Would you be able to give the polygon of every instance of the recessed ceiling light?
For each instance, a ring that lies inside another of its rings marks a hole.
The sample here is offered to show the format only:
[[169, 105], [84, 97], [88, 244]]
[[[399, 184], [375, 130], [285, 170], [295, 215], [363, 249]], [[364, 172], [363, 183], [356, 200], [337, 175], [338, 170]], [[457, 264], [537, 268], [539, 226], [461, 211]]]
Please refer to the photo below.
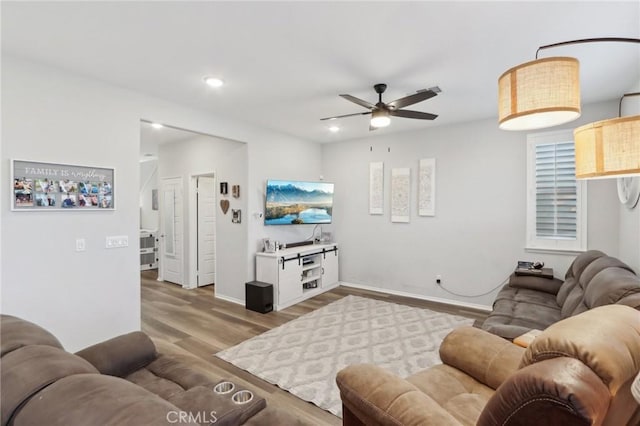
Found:
[[160, 129], [164, 127], [161, 123], [157, 123], [153, 122], [155, 123], [151, 123], [151, 126], [155, 129]]
[[216, 88], [220, 87], [224, 85], [224, 83], [221, 79], [214, 77], [208, 76], [203, 78], [206, 84], [212, 87]]
[[333, 133], [335, 133], [339, 131], [341, 129], [337, 126], [331, 126], [330, 128], [329, 126], [329, 131]]

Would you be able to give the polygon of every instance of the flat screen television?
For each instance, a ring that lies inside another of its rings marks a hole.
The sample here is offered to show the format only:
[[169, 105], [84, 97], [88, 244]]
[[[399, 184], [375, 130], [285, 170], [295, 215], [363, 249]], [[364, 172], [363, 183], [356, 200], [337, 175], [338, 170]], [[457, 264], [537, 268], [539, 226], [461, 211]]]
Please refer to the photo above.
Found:
[[268, 180], [266, 187], [265, 225], [325, 224], [332, 223], [333, 198], [334, 184], [325, 182], [310, 182], [279, 180]]

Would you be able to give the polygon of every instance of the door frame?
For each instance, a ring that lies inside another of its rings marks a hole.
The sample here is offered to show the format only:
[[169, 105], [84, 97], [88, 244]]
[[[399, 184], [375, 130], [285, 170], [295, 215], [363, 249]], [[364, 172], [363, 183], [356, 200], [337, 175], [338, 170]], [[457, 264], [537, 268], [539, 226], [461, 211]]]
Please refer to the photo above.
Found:
[[[215, 202], [217, 203], [219, 198], [216, 191], [218, 179], [217, 178], [217, 171], [212, 170], [198, 173], [193, 173], [189, 175], [188, 190], [188, 217], [186, 221], [188, 221], [188, 237], [189, 243], [188, 268], [186, 276], [185, 288], [198, 288], [198, 220], [197, 197], [197, 186], [196, 182], [198, 177], [210, 177], [214, 179], [214, 188]], [[217, 210], [215, 210], [216, 222], [216, 230], [214, 236], [214, 245], [216, 253], [215, 261], [216, 281], [217, 279], [217, 265], [217, 229], [218, 223]], [[213, 287], [215, 292], [215, 284]]]
[[[160, 253], [158, 263], [158, 281], [164, 281], [164, 275], [165, 266], [164, 257], [165, 253], [164, 216], [162, 207], [159, 207], [159, 223], [158, 235], [160, 236], [159, 241], [159, 245]], [[159, 177], [159, 206], [163, 206], [164, 204], [164, 181], [170, 179], [178, 179], [183, 195], [182, 215], [184, 219], [184, 180], [182, 176], [179, 175], [175, 176]], [[185, 221], [183, 218], [182, 225], [182, 257], [181, 261], [182, 265], [181, 270], [181, 275], [182, 287], [185, 287], [185, 270], [184, 266], [186, 253], [185, 250]]]

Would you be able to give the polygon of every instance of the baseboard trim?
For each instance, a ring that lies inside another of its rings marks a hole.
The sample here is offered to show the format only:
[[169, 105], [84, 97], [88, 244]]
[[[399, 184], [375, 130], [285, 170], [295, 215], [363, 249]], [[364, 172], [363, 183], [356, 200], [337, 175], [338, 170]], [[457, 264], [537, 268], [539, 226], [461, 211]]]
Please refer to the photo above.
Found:
[[342, 281], [340, 281], [340, 285], [344, 286], [393, 295], [418, 299], [433, 302], [461, 307], [468, 308], [485, 312], [492, 312], [492, 307], [484, 305], [470, 303], [440, 298], [421, 295], [400, 291], [380, 288], [367, 285], [358, 284]]
[[244, 306], [245, 305], [245, 301], [240, 299], [234, 298], [229, 296], [225, 296], [220, 294], [216, 292], [215, 294], [215, 298], [226, 301]]

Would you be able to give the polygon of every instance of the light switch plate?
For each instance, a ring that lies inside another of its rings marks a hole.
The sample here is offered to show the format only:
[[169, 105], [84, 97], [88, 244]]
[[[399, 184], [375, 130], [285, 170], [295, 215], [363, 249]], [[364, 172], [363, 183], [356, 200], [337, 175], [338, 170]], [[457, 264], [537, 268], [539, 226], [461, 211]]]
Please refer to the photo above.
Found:
[[77, 238], [76, 241], [76, 251], [78, 252], [85, 251], [86, 249], [86, 242], [84, 238]]
[[128, 236], [107, 236], [106, 238], [106, 242], [105, 246], [107, 249], [116, 248], [121, 248], [128, 247]]

